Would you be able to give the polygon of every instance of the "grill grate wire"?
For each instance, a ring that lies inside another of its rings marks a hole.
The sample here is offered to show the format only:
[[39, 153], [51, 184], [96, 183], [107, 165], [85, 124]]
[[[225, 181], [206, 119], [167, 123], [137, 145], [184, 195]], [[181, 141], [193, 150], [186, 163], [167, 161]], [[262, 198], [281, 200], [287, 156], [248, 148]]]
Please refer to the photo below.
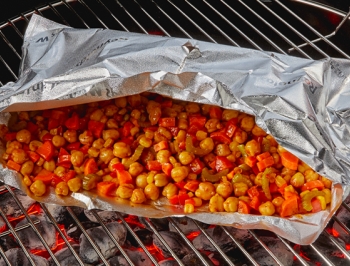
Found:
[[[20, 47], [24, 30], [32, 14], [38, 14], [69, 26], [90, 28], [95, 27], [111, 28], [120, 30], [147, 33], [155, 33], [167, 36], [194, 38], [213, 42], [254, 48], [260, 50], [270, 50], [285, 54], [289, 52], [293, 55], [316, 59], [324, 57], [337, 56], [350, 59], [349, 51], [344, 51], [328, 39], [336, 34], [322, 34], [299, 16], [292, 8], [278, 0], [269, 1], [257, 0], [253, 4], [238, 0], [233, 3], [227, 0], [213, 1], [208, 0], [196, 1], [185, 0], [181, 1], [167, 0], [132, 1], [70, 0], [60, 0], [34, 9], [15, 18], [8, 20], [0, 26], [0, 70], [2, 74], [0, 78], [0, 86], [9, 81], [17, 80], [17, 70], [21, 56]], [[61, 265], [35, 226], [40, 222], [32, 220], [26, 212], [20, 200], [9, 186], [5, 185], [1, 187], [1, 193], [10, 193], [21, 210], [28, 223], [17, 228], [13, 227], [1, 208], [0, 214], [9, 229], [0, 233], [0, 237], [12, 234], [15, 237], [31, 264], [36, 265], [16, 232], [28, 228], [32, 228], [47, 250], [55, 265]], [[60, 228], [44, 203], [40, 203], [41, 208], [76, 259], [79, 265], [85, 265]], [[98, 254], [102, 262], [100, 265], [110, 265], [70, 207], [66, 207], [69, 214]], [[261, 248], [279, 265], [283, 265], [279, 259], [261, 239], [259, 230], [248, 230], [252, 237], [259, 243]], [[106, 226], [97, 212], [93, 211], [95, 217], [130, 265], [135, 265]], [[154, 264], [159, 265], [143, 243], [124, 219], [121, 213], [117, 213], [120, 220]], [[336, 248], [344, 257], [345, 263], [350, 263], [350, 255], [338, 240], [326, 230], [322, 233]], [[260, 265], [235, 237], [222, 226], [224, 233], [228, 235], [251, 265]], [[208, 265], [202, 255], [187, 238], [172, 218], [168, 218], [169, 222], [175, 229], [199, 258], [203, 265]], [[294, 244], [275, 234], [277, 240], [282, 242], [293, 254], [298, 265], [311, 265], [293, 248]], [[194, 222], [198, 228], [207, 238], [228, 265], [235, 265], [225, 253], [195, 220]], [[153, 225], [150, 219], [145, 220], [153, 232], [166, 247], [179, 265], [184, 265]], [[336, 265], [321, 251], [316, 242], [309, 246], [325, 265]], [[350, 229], [335, 215], [331, 222], [336, 223], [350, 236]], [[348, 24], [348, 15], [338, 11], [334, 13], [344, 18], [337, 30], [344, 24]], [[310, 32], [300, 31], [300, 23], [298, 31], [296, 20], [306, 27]], [[0, 246], [0, 254], [8, 265], [11, 264]], [[350, 212], [350, 208], [344, 201], [341, 206]], [[276, 27], [276, 21], [280, 22], [285, 27]], [[281, 10], [285, 12], [285, 16], [280, 15]], [[245, 12], [243, 17], [241, 10]]]

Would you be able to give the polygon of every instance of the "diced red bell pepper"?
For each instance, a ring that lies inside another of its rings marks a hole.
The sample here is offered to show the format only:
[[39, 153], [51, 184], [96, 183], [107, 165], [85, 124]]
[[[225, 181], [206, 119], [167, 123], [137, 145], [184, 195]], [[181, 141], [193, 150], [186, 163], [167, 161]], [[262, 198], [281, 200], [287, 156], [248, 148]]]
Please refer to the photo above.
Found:
[[95, 138], [100, 138], [102, 136], [102, 132], [104, 129], [105, 124], [99, 121], [90, 120], [88, 123], [88, 129], [92, 134]]
[[26, 127], [28, 131], [29, 131], [33, 134], [37, 132], [38, 128], [38, 125], [35, 124], [31, 122], [28, 122], [27, 125], [27, 127]]
[[24, 143], [22, 147], [22, 148], [25, 152], [30, 151], [29, 145], [25, 143]]
[[272, 155], [268, 152], [264, 152], [264, 153], [257, 155], [256, 157], [259, 162], [271, 156]]
[[270, 193], [275, 193], [279, 192], [278, 189], [278, 185], [277, 187], [276, 183], [270, 183], [269, 187], [270, 191]]
[[216, 131], [218, 132], [214, 132], [210, 134], [210, 137], [215, 141], [217, 141], [224, 144], [229, 144], [231, 142], [231, 138], [227, 136], [225, 132], [221, 131]]
[[87, 125], [88, 125], [89, 118], [85, 117], [81, 118], [79, 120], [79, 130], [83, 130], [82, 131], [87, 129]]
[[177, 127], [168, 127], [168, 129], [171, 133], [173, 137], [176, 137], [177, 136], [180, 129]]
[[245, 157], [244, 159], [245, 165], [246, 163], [249, 167], [253, 167], [256, 163], [256, 161], [257, 161], [255, 156], [247, 156], [249, 157]]
[[78, 115], [79, 114], [73, 113], [71, 117], [66, 120], [64, 124], [65, 124], [66, 127], [71, 130], [79, 130], [80, 126], [80, 119]]
[[152, 126], [150, 127], [146, 127], [145, 126], [144, 131], [149, 130], [154, 132], [158, 130], [158, 127], [156, 126]]
[[198, 127], [198, 129], [202, 129], [204, 127], [207, 120], [207, 118], [202, 116], [190, 116], [189, 119], [189, 123], [190, 127], [194, 126], [194, 125]]
[[53, 110], [44, 110], [42, 114], [43, 117], [46, 118], [50, 118], [51, 116], [51, 111]]
[[270, 156], [266, 158], [261, 161], [260, 161], [256, 164], [260, 172], [263, 172], [266, 168], [271, 166], [274, 165], [274, 160], [272, 156]]
[[158, 122], [159, 126], [164, 127], [175, 127], [176, 124], [175, 117], [163, 117], [165, 118], [160, 118]]
[[75, 143], [71, 143], [67, 145], [66, 144], [66, 149], [71, 151], [74, 150], [79, 150], [81, 143], [79, 142], [73, 142]]
[[180, 195], [181, 194], [178, 195], [179, 201], [180, 206], [181, 205], [185, 205], [185, 201], [190, 198], [188, 194], [182, 194]]
[[187, 131], [188, 134], [195, 135], [197, 132], [198, 131], [202, 129], [197, 125], [195, 124], [191, 126], [190, 126]]
[[299, 207], [298, 197], [296, 195], [295, 197], [291, 197], [287, 199], [282, 203], [280, 215], [282, 218], [285, 217], [293, 215], [298, 213]]
[[98, 167], [96, 162], [94, 158], [91, 158], [87, 160], [84, 166], [84, 175], [93, 174], [97, 172], [98, 171]]
[[253, 196], [249, 204], [250, 207], [258, 211], [259, 209], [260, 204], [261, 204], [260, 200], [258, 196], [254, 196], [254, 198]]
[[208, 163], [209, 167], [212, 169], [216, 169], [216, 160], [212, 160], [214, 161]]
[[153, 146], [155, 151], [155, 152], [159, 152], [157, 151], [168, 149], [168, 142], [163, 140], [163, 141], [158, 142], [158, 143]]
[[174, 195], [169, 198], [169, 203], [173, 205], [178, 205], [179, 203], [179, 196], [178, 195]]
[[57, 128], [59, 126], [59, 122], [58, 120], [51, 117], [50, 117], [48, 121], [48, 130], [51, 130]]
[[158, 171], [162, 170], [162, 166], [161, 163], [157, 162], [159, 161], [154, 160], [152, 161], [147, 161], [146, 169], [150, 171]]
[[184, 141], [180, 141], [182, 142], [178, 143], [179, 147], [181, 150], [185, 150], [186, 148], [186, 142]]
[[128, 171], [124, 170], [116, 170], [118, 181], [119, 179], [119, 184], [129, 184], [133, 182], [133, 181], [132, 177]]
[[102, 195], [110, 195], [116, 190], [117, 186], [115, 182], [109, 181], [103, 181], [98, 183], [97, 184], [97, 192]]
[[20, 171], [21, 167], [21, 165], [11, 160], [8, 160], [7, 163], [7, 167], [18, 172]]
[[7, 141], [11, 141], [16, 139], [17, 132], [9, 132], [11, 133], [6, 133], [5, 136], [5, 140]]
[[198, 158], [194, 159], [190, 164], [190, 168], [193, 173], [199, 175], [197, 174], [201, 174], [202, 171], [205, 166], [205, 164]]
[[34, 181], [39, 180], [43, 181], [46, 185], [50, 185], [52, 180], [56, 175], [53, 173], [45, 169], [42, 169], [34, 179]]
[[260, 144], [262, 144], [263, 140], [263, 137], [261, 136], [254, 136], [254, 140], [255, 140]]
[[58, 165], [66, 168], [70, 168], [71, 166], [71, 156], [65, 149], [61, 148], [58, 156], [58, 162], [57, 160]]
[[29, 157], [31, 160], [32, 161], [35, 163], [40, 159], [40, 157], [36, 152], [32, 151], [27, 151], [27, 153]]
[[260, 174], [259, 173], [259, 170], [256, 164], [252, 167], [253, 174], [254, 173], [256, 175]]
[[171, 170], [173, 169], [173, 165], [170, 163], [163, 163], [162, 166], [162, 170], [167, 176], [171, 176]]
[[83, 152], [84, 155], [88, 153], [88, 149], [91, 147], [87, 144], [85, 145], [79, 149], [82, 153]]
[[76, 176], [76, 172], [73, 170], [69, 170], [67, 173], [66, 172], [62, 178], [63, 181], [68, 182], [68, 181]]
[[324, 183], [323, 185], [322, 181], [318, 180], [313, 180], [315, 181], [309, 181], [304, 184], [301, 189], [303, 191], [307, 190], [311, 190], [315, 188], [319, 189], [317, 190], [322, 190], [324, 187]]
[[194, 206], [195, 204], [195, 200], [194, 202], [193, 198], [190, 198], [185, 200], [185, 205], [188, 204], [190, 204]]
[[184, 191], [185, 194], [186, 192], [187, 194], [186, 190], [184, 190], [184, 186], [186, 185], [186, 182], [182, 180], [183, 181], [181, 181], [174, 183], [179, 189]]
[[54, 175], [51, 180], [50, 184], [52, 187], [56, 187], [57, 184], [63, 181], [61, 178], [56, 175]]
[[237, 128], [238, 128], [237, 125], [235, 125], [231, 123], [227, 123], [226, 128], [226, 135], [231, 138], [232, 138]]
[[233, 163], [229, 161], [226, 157], [222, 156], [216, 156], [215, 164], [215, 168], [217, 172], [219, 172], [226, 169], [230, 169], [234, 167]]
[[161, 107], [164, 107], [162, 108], [167, 107], [172, 107], [173, 102], [171, 101], [173, 100], [165, 100], [161, 102]]
[[128, 137], [131, 133], [131, 129], [135, 126], [129, 121], [128, 121], [123, 125], [122, 134], [124, 137]]
[[125, 168], [123, 164], [121, 163], [117, 163], [112, 165], [112, 170], [114, 171], [121, 170], [125, 170]]
[[99, 104], [100, 107], [104, 107], [112, 104], [113, 101], [111, 100], [103, 100], [105, 101], [100, 101]]
[[219, 119], [223, 118], [222, 117], [222, 111], [220, 107], [216, 106], [211, 106], [209, 110], [209, 114], [210, 118]]
[[250, 207], [247, 202], [245, 202], [241, 200], [239, 200], [238, 203], [238, 212], [242, 214], [249, 214], [250, 212]]
[[250, 198], [252, 198], [256, 196], [259, 197], [260, 193], [257, 186], [252, 186], [252, 187], [248, 189], [247, 193]]
[[53, 137], [53, 135], [49, 133], [47, 133], [42, 137], [42, 141], [52, 141]]
[[65, 118], [65, 112], [64, 112], [60, 110], [55, 109], [51, 110], [51, 114], [50, 117], [54, 119], [59, 120], [63, 118], [64, 116]]
[[134, 141], [133, 137], [132, 136], [128, 136], [128, 137], [122, 139], [119, 141], [123, 142], [128, 145], [132, 145]]
[[278, 192], [282, 195], [284, 195], [284, 190], [286, 186], [287, 188], [287, 184], [286, 184], [282, 185], [282, 186], [278, 188]]
[[199, 186], [199, 182], [200, 183], [198, 180], [192, 180], [188, 181], [184, 186], [184, 189], [186, 189], [192, 192], [195, 192]]
[[47, 161], [50, 161], [52, 158], [55, 152], [55, 148], [51, 141], [45, 141], [36, 151], [37, 153]]

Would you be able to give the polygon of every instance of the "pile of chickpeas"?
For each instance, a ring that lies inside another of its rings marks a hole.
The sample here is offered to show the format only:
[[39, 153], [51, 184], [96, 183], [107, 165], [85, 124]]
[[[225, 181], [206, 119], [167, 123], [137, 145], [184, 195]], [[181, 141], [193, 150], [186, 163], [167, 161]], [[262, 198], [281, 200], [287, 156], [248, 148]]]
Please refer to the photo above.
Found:
[[[245, 163], [240, 145], [243, 145], [246, 156], [253, 156], [266, 152], [270, 153], [274, 161], [268, 182], [276, 184], [278, 188], [287, 185], [298, 194], [303, 184], [311, 180], [319, 180], [323, 182], [327, 205], [330, 201], [331, 181], [321, 176], [300, 160], [297, 171], [283, 167], [279, 153], [284, 151], [273, 138], [256, 125], [253, 116], [234, 110], [226, 110], [208, 105], [169, 99], [156, 94], [144, 93], [105, 101], [55, 109], [64, 112], [68, 120], [73, 113], [78, 114], [80, 121], [79, 130], [68, 129], [64, 123], [55, 128], [48, 130], [48, 117], [41, 111], [20, 112], [12, 114], [6, 134], [16, 133], [15, 138], [7, 141], [3, 159], [8, 162], [10, 160], [21, 166], [19, 170], [24, 182], [36, 196], [41, 196], [48, 192], [48, 186], [54, 186], [57, 195], [66, 196], [73, 192], [95, 189], [98, 182], [115, 182], [115, 188], [107, 195], [128, 199], [134, 203], [145, 203], [156, 200], [160, 197], [172, 199], [178, 195], [185, 195], [185, 202], [175, 201], [176, 206], [184, 209], [185, 214], [194, 212], [197, 208], [207, 203], [209, 212], [223, 211], [236, 213], [240, 200], [249, 203], [248, 190], [254, 186], [261, 191], [263, 172], [258, 172]], [[250, 213], [269, 215], [277, 214], [285, 198], [276, 192], [271, 199], [261, 203], [261, 207], [257, 210], [251, 209]], [[42, 156], [36, 161], [29, 156], [30, 152], [35, 152], [43, 145], [45, 137], [49, 136], [55, 149], [54, 155], [47, 161]], [[237, 127], [232, 135], [222, 140], [212, 137], [214, 132], [224, 132], [228, 124], [234, 118]], [[88, 130], [87, 124], [90, 120], [104, 123], [102, 134], [98, 138]], [[61, 148], [67, 150], [70, 156], [70, 162], [66, 166], [58, 165], [58, 157]], [[131, 182], [121, 182], [115, 171], [121, 167], [132, 176]], [[87, 162], [92, 158], [98, 167], [88, 178], [84, 173]], [[47, 183], [36, 177], [44, 169], [51, 172], [54, 182]], [[200, 117], [205, 120], [202, 127], [191, 128], [190, 119]], [[218, 169], [217, 158], [224, 158], [229, 168]], [[147, 169], [150, 162], [159, 162], [161, 167]], [[174, 125], [164, 124], [164, 118], [176, 119]], [[167, 147], [156, 151], [154, 147], [162, 141]], [[205, 175], [213, 176], [219, 172], [223, 175], [213, 181]], [[200, 162], [200, 169], [193, 170], [193, 164], [195, 160]], [[34, 133], [28, 130], [29, 123], [36, 125]], [[76, 172], [68, 180], [65, 178], [70, 170]], [[77, 144], [77, 150], [68, 149], [70, 144]], [[189, 190], [185, 184], [195, 184]], [[168, 166], [168, 171], [164, 170], [164, 166]], [[91, 184], [85, 180], [96, 182]]]

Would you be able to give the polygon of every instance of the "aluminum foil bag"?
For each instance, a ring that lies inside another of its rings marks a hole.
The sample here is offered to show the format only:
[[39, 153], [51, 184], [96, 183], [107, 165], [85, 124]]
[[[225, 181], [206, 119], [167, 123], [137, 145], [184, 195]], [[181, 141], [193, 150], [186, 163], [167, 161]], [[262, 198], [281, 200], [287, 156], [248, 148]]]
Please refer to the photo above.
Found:
[[[348, 104], [350, 100], [349, 87], [350, 61], [330, 58], [320, 61], [299, 58], [278, 54], [209, 43], [190, 39], [172, 38], [98, 29], [74, 29], [56, 23], [34, 14], [25, 34], [22, 50], [23, 57], [17, 82], [11, 82], [0, 88], [0, 123], [6, 123], [9, 116], [8, 112], [45, 109], [109, 99], [148, 91], [182, 100], [216, 105], [229, 109], [236, 109], [256, 116], [257, 124], [275, 137], [278, 142], [309, 165], [320, 174], [333, 180], [332, 203], [328, 209], [315, 214], [297, 215], [287, 219], [283, 218], [233, 213], [210, 213], [204, 208], [188, 216], [206, 223], [230, 225], [240, 228], [270, 230], [295, 243], [309, 244], [316, 240], [349, 191], [350, 179], [350, 125]], [[22, 178], [12, 170], [1, 168], [0, 179], [8, 184], [22, 189], [38, 201], [49, 203], [119, 211], [141, 216], [159, 217], [184, 215], [181, 210], [168, 205], [166, 200], [162, 199], [149, 205], [135, 204], [116, 198], [105, 198], [90, 192], [73, 193], [70, 197], [57, 197], [53, 190], [45, 197], [34, 197], [22, 182]]]

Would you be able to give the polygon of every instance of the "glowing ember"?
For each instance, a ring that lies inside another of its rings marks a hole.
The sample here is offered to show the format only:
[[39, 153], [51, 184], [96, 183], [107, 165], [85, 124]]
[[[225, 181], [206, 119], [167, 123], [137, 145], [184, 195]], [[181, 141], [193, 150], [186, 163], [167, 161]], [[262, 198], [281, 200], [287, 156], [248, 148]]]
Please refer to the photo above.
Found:
[[195, 231], [191, 233], [186, 236], [191, 242], [194, 238], [196, 238], [200, 233], [200, 231]]

